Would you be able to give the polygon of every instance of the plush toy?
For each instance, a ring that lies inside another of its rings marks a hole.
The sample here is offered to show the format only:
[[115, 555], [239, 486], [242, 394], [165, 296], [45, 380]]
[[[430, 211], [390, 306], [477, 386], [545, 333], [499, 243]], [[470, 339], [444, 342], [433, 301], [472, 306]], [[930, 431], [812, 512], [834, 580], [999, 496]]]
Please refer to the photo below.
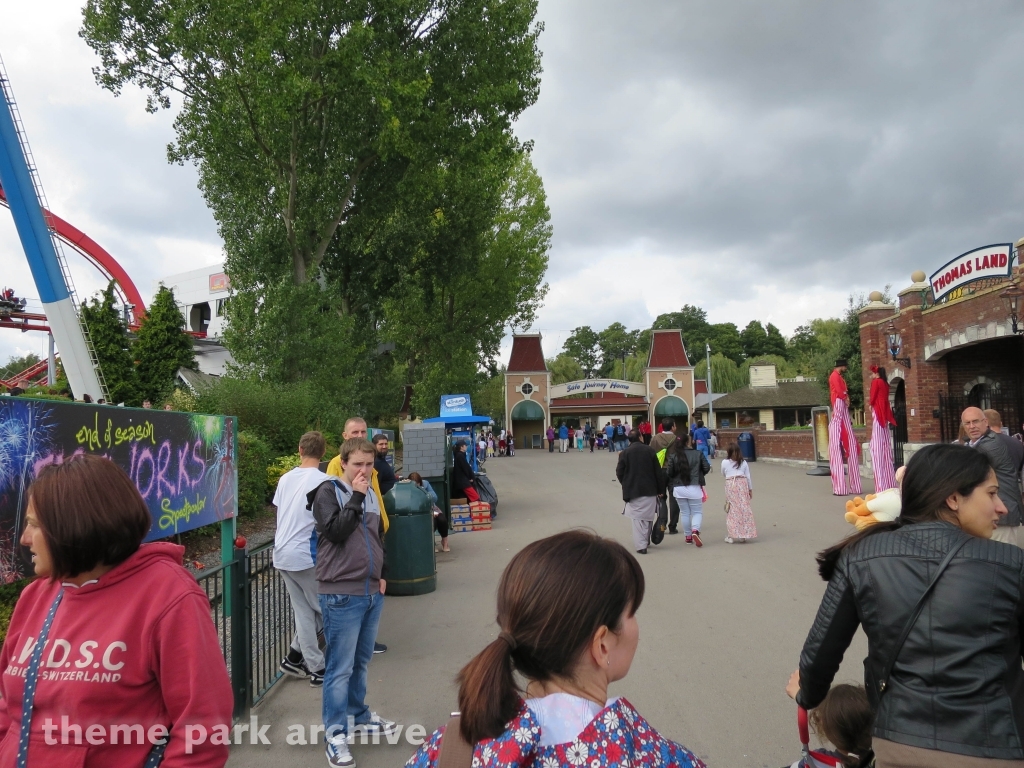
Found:
[[901, 513], [901, 496], [898, 488], [891, 488], [879, 494], [868, 494], [865, 499], [858, 496], [851, 501], [847, 501], [845, 519], [859, 530], [866, 528], [876, 523], [894, 521]]

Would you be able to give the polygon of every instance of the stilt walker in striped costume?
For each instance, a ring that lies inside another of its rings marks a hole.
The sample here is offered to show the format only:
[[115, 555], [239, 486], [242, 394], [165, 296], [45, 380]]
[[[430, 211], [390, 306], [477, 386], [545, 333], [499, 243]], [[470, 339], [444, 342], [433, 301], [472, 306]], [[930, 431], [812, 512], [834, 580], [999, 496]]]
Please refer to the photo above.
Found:
[[871, 365], [871, 383], [869, 400], [872, 417], [872, 427], [870, 445], [876, 493], [899, 486], [895, 476], [892, 436], [889, 426], [897, 425], [889, 400], [889, 386], [885, 368]]
[[[829, 426], [829, 461], [834, 495], [842, 496], [862, 493], [859, 470], [859, 452], [849, 413], [849, 397], [847, 387], [843, 374], [847, 368], [847, 361], [839, 358], [829, 379], [832, 414]], [[844, 463], [848, 468], [848, 479], [844, 474]]]

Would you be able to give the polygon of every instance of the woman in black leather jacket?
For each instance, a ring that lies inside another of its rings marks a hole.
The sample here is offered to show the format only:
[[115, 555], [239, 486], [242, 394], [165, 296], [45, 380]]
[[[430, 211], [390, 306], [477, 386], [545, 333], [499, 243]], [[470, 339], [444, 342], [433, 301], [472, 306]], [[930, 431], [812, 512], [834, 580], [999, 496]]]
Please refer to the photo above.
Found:
[[[862, 625], [870, 645], [864, 664], [866, 687], [876, 714], [872, 740], [879, 768], [898, 766], [1024, 766], [1024, 680], [1021, 641], [1024, 614], [1024, 550], [989, 539], [999, 517], [1007, 511], [998, 496], [998, 482], [985, 455], [966, 446], [930, 445], [913, 456], [902, 484], [902, 513], [895, 523], [879, 523], [818, 554], [819, 571], [829, 583], [800, 658], [797, 702], [807, 710], [816, 707], [825, 697], [858, 625]], [[955, 552], [922, 603], [921, 613], [913, 620], [914, 611], [948, 553]], [[907, 626], [909, 631], [901, 647], [898, 642]]]
[[[705, 476], [712, 470], [705, 453], [689, 447], [690, 436], [684, 432], [668, 447], [664, 469], [667, 480], [668, 491], [677, 502], [679, 512], [672, 510], [674, 518], [681, 513], [686, 543], [694, 543], [698, 547], [702, 546], [700, 531], [702, 523], [703, 487], [705, 483]], [[672, 519], [669, 525], [669, 533], [677, 533], [677, 519]]]

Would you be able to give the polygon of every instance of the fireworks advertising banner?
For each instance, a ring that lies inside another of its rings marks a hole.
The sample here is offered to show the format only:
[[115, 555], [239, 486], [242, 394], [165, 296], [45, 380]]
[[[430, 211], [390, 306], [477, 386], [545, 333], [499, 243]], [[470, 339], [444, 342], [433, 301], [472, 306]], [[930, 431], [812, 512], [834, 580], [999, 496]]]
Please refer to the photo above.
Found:
[[78, 454], [87, 453], [108, 457], [126, 471], [146, 502], [154, 520], [146, 541], [159, 539], [234, 517], [237, 513], [236, 418], [229, 417], [0, 396], [0, 580], [8, 581], [26, 572], [18, 547], [29, 485], [45, 466], [61, 463]]

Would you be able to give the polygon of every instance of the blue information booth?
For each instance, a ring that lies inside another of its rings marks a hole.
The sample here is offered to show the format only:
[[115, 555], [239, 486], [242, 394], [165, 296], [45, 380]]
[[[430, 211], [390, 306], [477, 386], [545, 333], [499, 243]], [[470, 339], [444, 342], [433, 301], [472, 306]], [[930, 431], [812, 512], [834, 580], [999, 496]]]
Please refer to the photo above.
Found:
[[476, 432], [478, 428], [491, 423], [491, 417], [472, 414], [471, 397], [467, 394], [456, 394], [454, 395], [443, 395], [440, 400], [440, 416], [432, 418], [425, 419], [423, 423], [443, 423], [453, 443], [461, 439], [468, 440], [472, 449], [469, 453], [470, 463], [474, 472], [478, 470], [478, 464], [476, 446]]

